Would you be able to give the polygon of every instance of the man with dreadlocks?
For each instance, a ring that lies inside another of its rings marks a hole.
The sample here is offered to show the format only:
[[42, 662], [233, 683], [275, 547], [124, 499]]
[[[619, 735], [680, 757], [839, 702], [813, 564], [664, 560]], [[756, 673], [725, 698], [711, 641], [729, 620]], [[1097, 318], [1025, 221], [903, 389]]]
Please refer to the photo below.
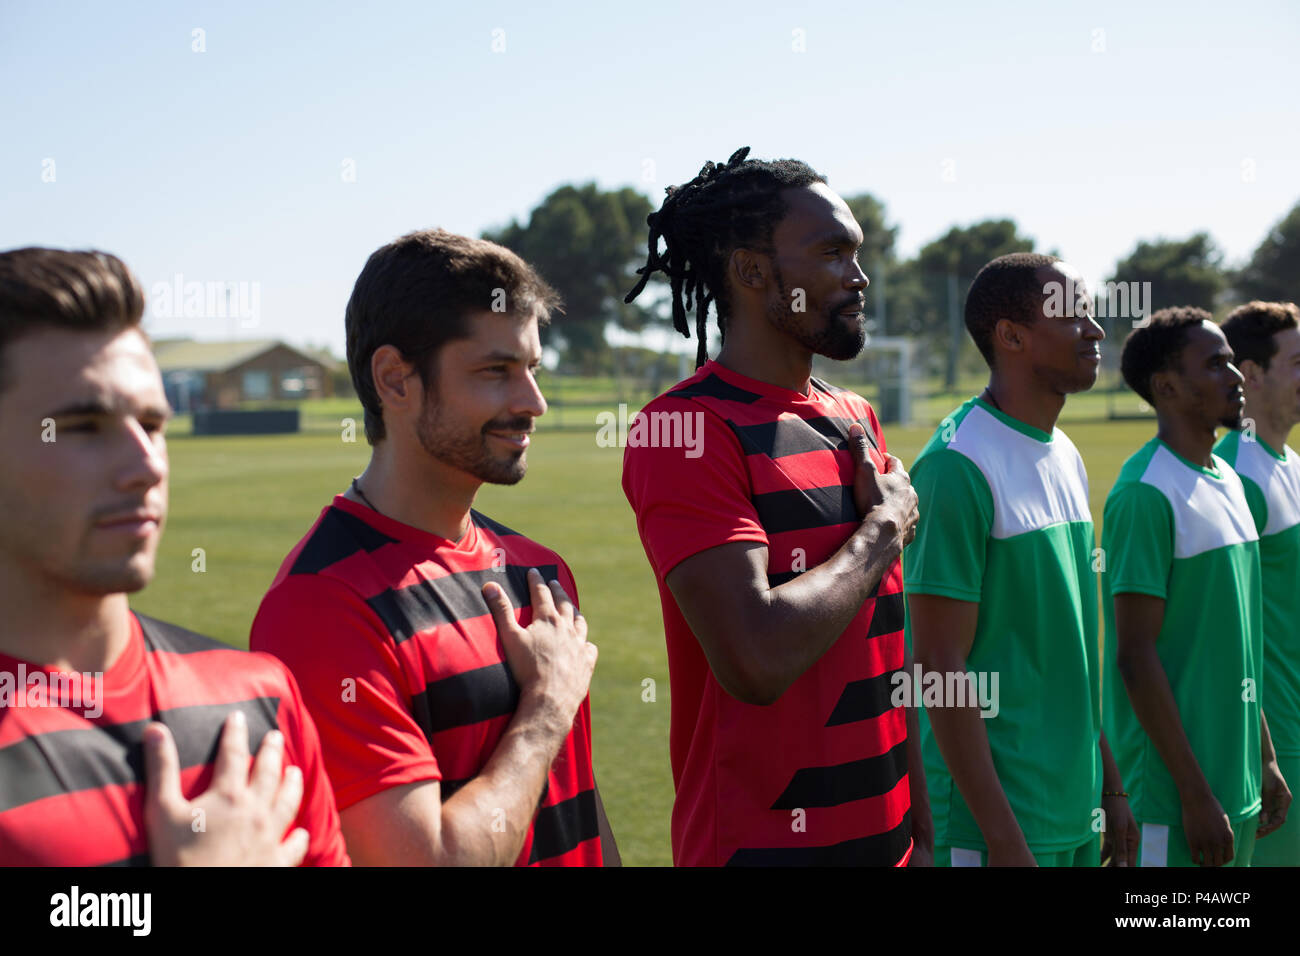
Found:
[[[900, 556], [917, 523], [917, 499], [899, 459], [887, 454], [877, 418], [865, 399], [811, 377], [812, 355], [852, 359], [864, 345], [863, 293], [869, 282], [856, 261], [863, 234], [844, 201], [802, 161], [748, 161], [745, 147], [720, 166], [708, 162], [695, 180], [669, 189], [661, 210], [650, 216], [649, 256], [630, 302], [656, 271], [669, 278], [675, 327], [689, 337], [686, 309], [695, 306], [698, 371], [645, 407], [650, 421], [695, 421], [697, 440], [688, 452], [661, 441], [628, 443], [622, 481], [662, 597], [672, 693], [670, 750], [676, 793], [671, 830], [676, 865], [904, 865], [928, 861], [932, 842], [914, 713], [895, 705], [894, 675], [905, 669]], [[716, 360], [706, 361], [706, 319], [712, 301], [725, 342]]]

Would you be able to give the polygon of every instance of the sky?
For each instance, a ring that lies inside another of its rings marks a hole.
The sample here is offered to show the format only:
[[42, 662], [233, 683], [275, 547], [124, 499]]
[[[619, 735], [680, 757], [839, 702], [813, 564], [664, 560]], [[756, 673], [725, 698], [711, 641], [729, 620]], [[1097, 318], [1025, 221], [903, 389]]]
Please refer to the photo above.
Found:
[[[905, 257], [954, 226], [1010, 216], [1041, 250], [1056, 250], [1095, 283], [1141, 240], [1209, 231], [1232, 265], [1242, 262], [1300, 197], [1300, 109], [1293, 54], [1300, 40], [1300, 4], [1292, 2], [875, 3], [817, 6], [763, 2], [563, 3], [81, 3], [0, 1], [0, 249], [31, 245], [103, 249], [121, 256], [140, 276], [149, 300], [145, 324], [154, 337], [276, 338], [344, 353], [343, 309], [369, 253], [406, 231], [437, 226], [472, 235], [527, 215], [550, 191], [567, 182], [638, 188], [658, 206], [665, 186], [693, 178], [706, 160], [723, 161], [740, 145], [759, 158], [798, 157], [823, 173], [842, 196], [870, 192], [883, 202]], [[236, 289], [234, 317], [166, 293], [193, 283], [206, 290]]]

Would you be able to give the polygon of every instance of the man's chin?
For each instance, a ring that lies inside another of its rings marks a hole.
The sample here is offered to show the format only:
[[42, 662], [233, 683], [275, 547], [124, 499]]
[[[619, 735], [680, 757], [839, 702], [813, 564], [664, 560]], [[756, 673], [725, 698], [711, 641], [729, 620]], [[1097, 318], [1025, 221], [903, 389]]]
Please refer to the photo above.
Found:
[[847, 361], [855, 358], [862, 352], [866, 342], [866, 335], [865, 324], [859, 320], [850, 328], [835, 333], [815, 351], [827, 358], [838, 361]]
[[527, 462], [525, 454], [521, 452], [518, 457], [509, 461], [493, 460], [490, 464], [486, 464], [475, 472], [475, 476], [487, 483], [507, 486], [516, 484], [524, 478], [527, 470]]
[[154, 562], [150, 560], [144, 565], [134, 563], [124, 566], [87, 568], [81, 571], [69, 583], [77, 590], [87, 594], [104, 597], [121, 593], [135, 593], [144, 589], [154, 577]]

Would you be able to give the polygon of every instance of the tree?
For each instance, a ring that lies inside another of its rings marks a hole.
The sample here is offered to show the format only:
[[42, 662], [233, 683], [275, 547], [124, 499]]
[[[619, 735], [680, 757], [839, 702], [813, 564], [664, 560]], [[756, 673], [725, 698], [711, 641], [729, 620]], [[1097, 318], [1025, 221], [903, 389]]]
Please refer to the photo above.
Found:
[[1249, 263], [1238, 272], [1233, 283], [1235, 293], [1242, 302], [1258, 298], [1267, 301], [1281, 301], [1300, 302], [1300, 203], [1297, 203], [1283, 219], [1273, 226], [1255, 251]]
[[512, 249], [537, 269], [563, 296], [565, 312], [544, 333], [544, 342], [559, 340], [566, 361], [587, 374], [597, 372], [608, 359], [609, 349], [605, 339], [606, 324], [612, 321], [629, 330], [637, 330], [656, 317], [653, 312], [638, 303], [624, 304], [623, 297], [636, 281], [635, 269], [643, 263], [647, 236], [646, 218], [653, 209], [647, 198], [629, 186], [616, 191], [601, 191], [594, 182], [580, 185], [563, 185], [551, 193], [532, 212], [526, 225], [513, 221], [500, 230], [485, 232], [483, 237]]
[[1131, 253], [1116, 264], [1114, 273], [1109, 281], [1122, 284], [1139, 283], [1129, 289], [1147, 289], [1140, 283], [1150, 283], [1149, 292], [1138, 293], [1151, 311], [1174, 306], [1194, 306], [1213, 312], [1218, 298], [1227, 286], [1222, 253], [1208, 234], [1201, 232], [1181, 241], [1160, 239], [1139, 242]]
[[927, 337], [936, 354], [945, 354], [945, 386], [950, 389], [956, 385], [958, 356], [967, 340], [963, 318], [965, 297], [976, 274], [990, 260], [1009, 253], [1033, 251], [1034, 240], [1019, 234], [1014, 220], [984, 220], [966, 227], [952, 227], [946, 234], [924, 246], [915, 259], [896, 269], [891, 291], [894, 312], [909, 316], [907, 331]]

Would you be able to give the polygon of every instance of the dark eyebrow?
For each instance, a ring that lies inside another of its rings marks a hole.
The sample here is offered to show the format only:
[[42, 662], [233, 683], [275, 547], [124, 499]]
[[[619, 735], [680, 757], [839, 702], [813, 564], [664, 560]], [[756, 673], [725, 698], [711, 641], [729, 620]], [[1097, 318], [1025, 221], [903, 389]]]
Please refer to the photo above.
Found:
[[[116, 414], [115, 410], [99, 400], [78, 401], [66, 406], [62, 406], [44, 417], [55, 418], [80, 416], [111, 415]], [[170, 408], [154, 406], [149, 406], [141, 410], [139, 417], [170, 419], [172, 413]]]
[[[519, 363], [525, 360], [518, 353], [495, 350], [477, 360], [482, 363], [501, 362]], [[540, 362], [540, 357], [527, 360], [530, 364], [534, 362]]]
[[819, 234], [807, 243], [814, 246], [831, 245], [843, 247], [860, 247], [860, 244], [847, 230], [841, 229]]

